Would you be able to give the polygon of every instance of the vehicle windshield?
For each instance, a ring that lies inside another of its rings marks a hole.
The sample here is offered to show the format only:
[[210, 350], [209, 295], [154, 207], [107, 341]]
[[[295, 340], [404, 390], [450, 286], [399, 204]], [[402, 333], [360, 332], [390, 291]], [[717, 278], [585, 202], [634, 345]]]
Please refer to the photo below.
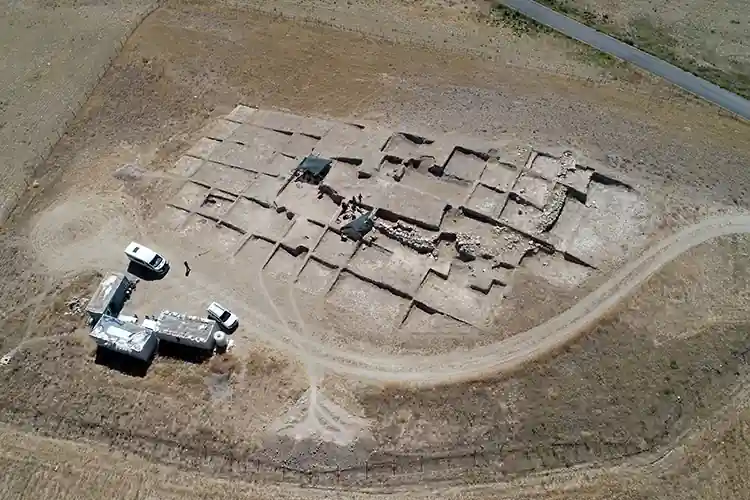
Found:
[[150, 265], [155, 267], [159, 265], [162, 261], [162, 259], [161, 257], [157, 255], [151, 260]]
[[226, 311], [225, 311], [221, 314], [220, 319], [222, 322], [226, 321], [230, 318], [231, 314], [230, 312]]

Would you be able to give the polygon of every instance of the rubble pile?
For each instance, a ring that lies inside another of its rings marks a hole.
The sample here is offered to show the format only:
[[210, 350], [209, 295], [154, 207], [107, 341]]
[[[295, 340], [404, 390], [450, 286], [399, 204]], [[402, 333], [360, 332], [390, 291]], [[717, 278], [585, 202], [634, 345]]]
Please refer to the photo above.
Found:
[[63, 314], [67, 316], [72, 315], [80, 315], [84, 313], [88, 301], [87, 297], [74, 297], [69, 300], [65, 304], [68, 310]]
[[413, 225], [400, 221], [393, 224], [380, 220], [375, 220], [375, 226], [379, 231], [402, 244], [420, 253], [432, 253], [436, 248], [436, 238], [428, 238], [421, 236]]
[[559, 160], [559, 162], [562, 168], [558, 174], [558, 179], [564, 179], [569, 172], [574, 172], [576, 169], [576, 161], [573, 153], [569, 151], [565, 151]]
[[545, 207], [543, 212], [537, 222], [537, 229], [540, 233], [549, 230], [554, 224], [558, 218], [561, 211], [565, 203], [566, 197], [566, 189], [559, 184], [553, 191], [548, 202]]
[[538, 251], [540, 249], [540, 245], [536, 242], [528, 239], [509, 229], [500, 226], [493, 228], [493, 232], [504, 239], [505, 243], [501, 250], [508, 252], [513, 252], [521, 248], [524, 253], [529, 251], [534, 252]]
[[504, 239], [505, 244], [503, 249], [507, 251], [511, 251], [515, 249], [517, 245], [521, 243], [522, 241], [521, 237], [517, 233], [510, 231], [505, 228], [498, 226], [494, 226], [493, 230], [496, 234]]
[[455, 246], [460, 258], [472, 260], [481, 255], [481, 239], [477, 236], [466, 233], [457, 233], [456, 237]]

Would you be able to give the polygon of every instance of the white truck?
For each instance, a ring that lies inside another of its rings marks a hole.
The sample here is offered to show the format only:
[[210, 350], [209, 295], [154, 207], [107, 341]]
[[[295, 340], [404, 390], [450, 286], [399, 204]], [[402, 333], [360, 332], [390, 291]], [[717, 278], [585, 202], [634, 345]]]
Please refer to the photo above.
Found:
[[161, 275], [166, 273], [169, 267], [169, 262], [161, 255], [147, 247], [136, 242], [132, 242], [125, 248], [125, 253], [129, 260], [149, 270]]
[[230, 311], [216, 302], [212, 302], [207, 309], [208, 317], [219, 323], [223, 329], [230, 332], [236, 329], [239, 323], [238, 317]]

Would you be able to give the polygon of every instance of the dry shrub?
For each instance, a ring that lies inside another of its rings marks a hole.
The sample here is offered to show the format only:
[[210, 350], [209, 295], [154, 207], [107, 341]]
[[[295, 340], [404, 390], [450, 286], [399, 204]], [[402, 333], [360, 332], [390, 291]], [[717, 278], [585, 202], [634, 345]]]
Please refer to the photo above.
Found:
[[230, 353], [216, 354], [209, 362], [208, 367], [211, 373], [223, 375], [230, 375], [237, 370], [239, 363], [237, 359]]
[[289, 363], [286, 359], [280, 356], [272, 355], [268, 355], [253, 351], [248, 357], [246, 365], [247, 374], [252, 377], [267, 376], [278, 374], [285, 370], [288, 367]]

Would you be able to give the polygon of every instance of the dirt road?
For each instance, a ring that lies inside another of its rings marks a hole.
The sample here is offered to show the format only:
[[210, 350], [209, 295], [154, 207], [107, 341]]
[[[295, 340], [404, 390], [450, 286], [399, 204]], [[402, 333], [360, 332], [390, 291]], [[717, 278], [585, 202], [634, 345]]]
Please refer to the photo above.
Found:
[[[294, 350], [296, 354], [312, 363], [318, 363], [336, 372], [378, 382], [396, 382], [427, 386], [476, 378], [493, 373], [510, 371], [567, 343], [588, 329], [658, 270], [690, 249], [714, 238], [734, 234], [750, 233], [750, 215], [713, 217], [683, 229], [652, 247], [637, 259], [622, 268], [596, 290], [568, 310], [544, 323], [500, 342], [466, 352], [434, 356], [411, 356], [371, 357], [323, 346], [285, 324], [291, 344], [274, 336], [267, 336], [267, 341], [281, 348]], [[286, 321], [274, 306], [279, 323]]]
[[[258, 289], [239, 275], [230, 276], [221, 262], [216, 268], [206, 260], [191, 276], [194, 285], [189, 292], [177, 283], [161, 283], [158, 293], [162, 301], [174, 295], [174, 300], [183, 301], [192, 293], [221, 295], [232, 298], [233, 307], [254, 335], [271, 345], [301, 360], [307, 365], [370, 381], [407, 383], [420, 386], [428, 386], [478, 378], [490, 374], [510, 371], [571, 341], [591, 327], [659, 269], [689, 250], [714, 238], [734, 234], [750, 233], [750, 215], [715, 216], [685, 228], [656, 244], [618, 271], [598, 288], [569, 309], [547, 321], [526, 331], [492, 344], [470, 350], [430, 356], [365, 354], [326, 342], [310, 332], [320, 333], [320, 325], [305, 324], [294, 294], [287, 287], [281, 295], [272, 295], [262, 274], [255, 278]], [[101, 221], [108, 212], [107, 208], [128, 205], [120, 196], [87, 198], [85, 203], [69, 201], [64, 215], [57, 209], [53, 209], [40, 219], [30, 235], [32, 245], [48, 266], [58, 265], [63, 274], [80, 272], [93, 268], [109, 268], [118, 265], [120, 256], [115, 247], [125, 245], [119, 241], [99, 252], [92, 250], [99, 240], [96, 234], [68, 241], [68, 229], [75, 230], [89, 221]], [[65, 259], [65, 255], [76, 255], [83, 252], [87, 259]], [[162, 246], [169, 249], [169, 241], [163, 240]], [[286, 314], [288, 306], [292, 307], [293, 315]], [[110, 218], [116, 224], [122, 223], [118, 218]], [[139, 231], [131, 227], [126, 233]], [[221, 274], [222, 284], [215, 282]], [[258, 304], [259, 296], [266, 300]], [[92, 205], [100, 208], [91, 212]]]

